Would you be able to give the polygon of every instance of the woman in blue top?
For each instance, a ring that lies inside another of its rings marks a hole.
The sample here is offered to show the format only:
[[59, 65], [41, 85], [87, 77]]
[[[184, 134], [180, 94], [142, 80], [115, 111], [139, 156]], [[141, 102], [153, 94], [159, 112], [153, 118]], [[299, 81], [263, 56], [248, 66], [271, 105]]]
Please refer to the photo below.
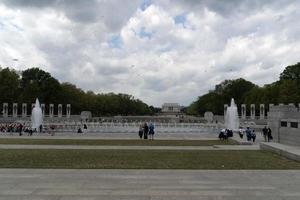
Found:
[[153, 140], [154, 138], [154, 132], [155, 134], [154, 129], [155, 129], [153, 124], [151, 123], [150, 122], [149, 128], [149, 132], [150, 140]]

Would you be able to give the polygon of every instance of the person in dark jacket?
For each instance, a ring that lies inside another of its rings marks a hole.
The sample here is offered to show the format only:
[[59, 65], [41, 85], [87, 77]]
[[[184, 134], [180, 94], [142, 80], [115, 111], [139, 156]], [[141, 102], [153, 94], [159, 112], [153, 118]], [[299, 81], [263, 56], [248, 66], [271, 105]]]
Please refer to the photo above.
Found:
[[262, 129], [262, 131], [265, 143], [266, 141], [267, 143], [268, 131], [268, 130], [266, 126]]
[[267, 142], [271, 142], [269, 141], [273, 139], [272, 134], [272, 132], [270, 128], [268, 128], [267, 137]]
[[141, 140], [143, 136], [143, 126], [144, 125], [140, 124], [138, 134], [140, 138]]
[[144, 134], [144, 139], [148, 139], [148, 134], [149, 128], [147, 124], [148, 123], [145, 123], [143, 128]]

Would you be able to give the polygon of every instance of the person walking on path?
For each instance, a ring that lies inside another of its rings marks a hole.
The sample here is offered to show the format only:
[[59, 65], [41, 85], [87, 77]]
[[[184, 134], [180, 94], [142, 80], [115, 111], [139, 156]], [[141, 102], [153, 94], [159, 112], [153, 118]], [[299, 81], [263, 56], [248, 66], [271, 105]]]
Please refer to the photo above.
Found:
[[146, 122], [145, 123], [143, 128], [144, 132], [144, 139], [148, 139], [148, 134], [149, 128]]
[[255, 130], [253, 128], [251, 135], [251, 136], [253, 143], [255, 142], [256, 136]]
[[142, 124], [140, 124], [138, 134], [140, 138], [141, 140], [143, 136], [143, 128]]
[[151, 123], [150, 122], [149, 131], [150, 140], [154, 140], [154, 136], [155, 132], [154, 129], [155, 129], [153, 124]]
[[251, 141], [251, 136], [252, 132], [248, 126], [246, 130], [245, 129], [247, 140], [247, 141]]
[[268, 135], [268, 130], [266, 126], [262, 129], [262, 131], [265, 143], [266, 142], [270, 140], [268, 139], [267, 141]]
[[272, 140], [273, 139], [272, 134], [272, 132], [270, 128], [268, 128], [267, 135], [267, 140], [269, 143], [271, 139]]

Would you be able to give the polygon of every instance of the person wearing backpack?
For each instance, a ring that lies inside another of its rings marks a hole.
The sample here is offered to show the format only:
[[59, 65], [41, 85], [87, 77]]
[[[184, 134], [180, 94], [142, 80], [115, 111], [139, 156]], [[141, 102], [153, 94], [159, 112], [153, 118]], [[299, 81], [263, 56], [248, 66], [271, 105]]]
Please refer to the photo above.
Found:
[[150, 140], [153, 140], [154, 138], [154, 133], [155, 135], [154, 129], [155, 129], [153, 124], [151, 123], [150, 122], [149, 128], [149, 132]]

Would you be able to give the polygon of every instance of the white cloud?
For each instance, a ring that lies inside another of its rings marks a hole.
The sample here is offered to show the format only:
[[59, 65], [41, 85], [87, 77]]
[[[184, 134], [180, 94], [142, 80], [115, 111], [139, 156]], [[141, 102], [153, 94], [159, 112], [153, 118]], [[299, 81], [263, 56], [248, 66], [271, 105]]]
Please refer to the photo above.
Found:
[[[106, 1], [102, 0], [84, 1], [34, 1], [26, 2], [18, 0], [4, 1], [0, 5], [0, 65], [5, 66], [11, 66], [22, 69], [29, 67], [39, 67], [50, 72], [61, 81], [71, 82], [86, 90], [93, 90], [97, 92], [121, 92], [131, 94], [149, 104], [159, 106], [165, 102], [177, 102], [187, 105], [225, 79], [229, 79], [242, 77], [261, 85], [277, 80], [284, 67], [298, 62], [300, 50], [300, 26], [299, 21], [300, 15], [297, 9], [300, 5], [298, 1], [229, 1], [182, 1], [172, 0], [154, 1], [147, 7], [142, 7], [143, 1]], [[181, 23], [175, 23], [175, 18], [181, 16]], [[14, 62], [13, 58], [18, 58], [19, 62]]]

